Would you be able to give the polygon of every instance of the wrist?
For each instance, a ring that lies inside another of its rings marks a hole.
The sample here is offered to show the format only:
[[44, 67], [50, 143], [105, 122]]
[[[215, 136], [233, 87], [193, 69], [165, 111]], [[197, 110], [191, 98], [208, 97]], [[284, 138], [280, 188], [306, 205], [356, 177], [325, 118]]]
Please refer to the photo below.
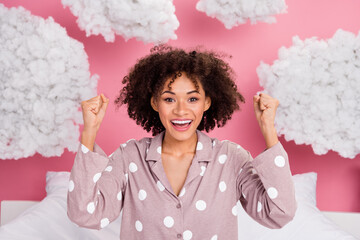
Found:
[[95, 142], [96, 136], [96, 132], [94, 131], [83, 131], [81, 137], [81, 144], [82, 144], [87, 147], [90, 151], [93, 151], [93, 149]]
[[98, 130], [97, 129], [96, 127], [85, 127], [85, 125], [82, 131], [83, 134], [90, 135], [96, 135]]
[[268, 121], [260, 121], [259, 124], [261, 127], [262, 128], [271, 130], [271, 129], [275, 128], [275, 126], [274, 121], [270, 120]]
[[262, 128], [262, 132], [266, 145], [267, 149], [270, 148], [278, 143], [279, 140], [278, 139], [276, 128], [272, 125], [273, 126], [265, 126]]

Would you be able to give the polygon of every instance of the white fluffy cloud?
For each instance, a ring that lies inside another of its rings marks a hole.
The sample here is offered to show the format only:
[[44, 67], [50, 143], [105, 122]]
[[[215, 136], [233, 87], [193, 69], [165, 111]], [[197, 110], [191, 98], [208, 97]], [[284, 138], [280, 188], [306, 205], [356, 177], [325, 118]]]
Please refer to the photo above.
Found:
[[284, 134], [286, 141], [294, 140], [296, 144], [311, 144], [315, 153], [319, 155], [324, 154], [331, 150], [338, 152], [344, 158], [354, 158], [360, 151], [360, 106], [359, 102], [360, 84], [360, 32], [357, 36], [352, 33], [339, 29], [330, 40], [319, 40], [311, 38], [301, 41], [298, 36], [293, 37], [293, 44], [290, 48], [281, 47], [278, 52], [279, 58], [271, 66], [261, 63], [257, 70], [260, 81], [260, 85], [264, 87], [265, 92], [277, 98], [280, 102], [275, 123], [279, 134]]
[[89, 66], [83, 44], [69, 37], [64, 29], [51, 18], [45, 19], [33, 15], [22, 7], [9, 9], [0, 3], [0, 94], [1, 98], [0, 105], [0, 159], [17, 159], [32, 156], [37, 152], [47, 157], [60, 156], [66, 147], [69, 151], [77, 152], [79, 133], [79, 124], [83, 123], [81, 112], [79, 108], [81, 101], [96, 96], [97, 76], [90, 76]]
[[219, 20], [224, 24], [227, 29], [230, 29], [235, 26], [246, 23], [248, 18], [253, 25], [258, 21], [270, 23], [276, 22], [274, 15], [286, 12], [287, 7], [284, 0], [201, 0], [196, 4], [196, 9], [200, 11], [205, 12], [208, 16], [217, 18]]
[[113, 42], [115, 38], [115, 34], [123, 36], [127, 40], [134, 37], [138, 40], [147, 43], [153, 43], [157, 44], [166, 42], [170, 39], [176, 39], [177, 37], [174, 31], [179, 27], [179, 23], [174, 13], [175, 8], [171, 0], [123, 0], [119, 1], [109, 0], [96, 0], [92, 1], [82, 0], [62, 0], [63, 7], [70, 7], [71, 12], [78, 17], [77, 23], [81, 29], [86, 31], [86, 36], [102, 34], [106, 42]]

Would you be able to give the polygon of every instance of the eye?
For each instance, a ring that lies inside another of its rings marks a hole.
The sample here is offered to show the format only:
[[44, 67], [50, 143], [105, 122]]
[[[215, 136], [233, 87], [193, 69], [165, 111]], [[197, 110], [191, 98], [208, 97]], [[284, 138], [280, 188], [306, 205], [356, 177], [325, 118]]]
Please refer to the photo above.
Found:
[[173, 102], [175, 100], [171, 98], [165, 98], [164, 101], [167, 102]]
[[199, 99], [195, 97], [191, 97], [190, 100], [190, 102], [194, 102], [198, 100]]

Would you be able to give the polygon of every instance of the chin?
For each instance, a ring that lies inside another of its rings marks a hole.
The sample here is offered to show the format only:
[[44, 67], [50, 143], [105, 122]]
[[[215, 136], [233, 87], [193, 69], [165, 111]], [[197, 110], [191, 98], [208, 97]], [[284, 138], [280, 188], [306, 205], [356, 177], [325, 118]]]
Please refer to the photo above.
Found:
[[165, 130], [171, 135], [171, 137], [177, 140], [178, 141], [185, 141], [189, 139], [195, 134], [196, 134], [196, 128], [191, 128], [185, 131], [178, 131], [171, 126], [170, 125], [168, 129]]

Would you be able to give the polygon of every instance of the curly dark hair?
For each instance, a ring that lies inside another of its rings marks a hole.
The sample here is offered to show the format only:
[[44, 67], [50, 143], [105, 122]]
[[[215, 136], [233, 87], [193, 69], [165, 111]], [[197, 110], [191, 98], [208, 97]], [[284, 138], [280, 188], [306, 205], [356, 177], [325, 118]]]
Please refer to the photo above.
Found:
[[206, 94], [211, 100], [211, 105], [209, 109], [203, 113], [203, 117], [197, 129], [211, 131], [215, 126], [220, 127], [224, 126], [231, 117], [235, 110], [239, 110], [238, 101], [245, 103], [245, 98], [238, 92], [237, 87], [234, 81], [234, 75], [233, 71], [229, 65], [221, 59], [224, 55], [219, 54], [213, 51], [205, 50], [199, 50], [199, 47], [188, 52], [182, 49], [176, 48], [166, 45], [152, 47], [150, 54], [140, 59], [130, 70], [127, 76], [123, 78], [122, 82], [125, 86], [121, 90], [118, 96], [114, 102], [118, 109], [122, 104], [128, 104], [128, 116], [135, 120], [137, 125], [141, 125], [147, 132], [152, 131], [153, 136], [157, 135], [165, 129], [160, 120], [159, 115], [151, 106], [151, 97], [154, 96], [155, 100], [159, 96], [165, 82], [170, 78], [172, 78], [168, 86], [171, 90], [170, 86], [181, 73], [185, 73], [187, 77], [191, 79], [198, 90], [198, 82], [199, 80]]

